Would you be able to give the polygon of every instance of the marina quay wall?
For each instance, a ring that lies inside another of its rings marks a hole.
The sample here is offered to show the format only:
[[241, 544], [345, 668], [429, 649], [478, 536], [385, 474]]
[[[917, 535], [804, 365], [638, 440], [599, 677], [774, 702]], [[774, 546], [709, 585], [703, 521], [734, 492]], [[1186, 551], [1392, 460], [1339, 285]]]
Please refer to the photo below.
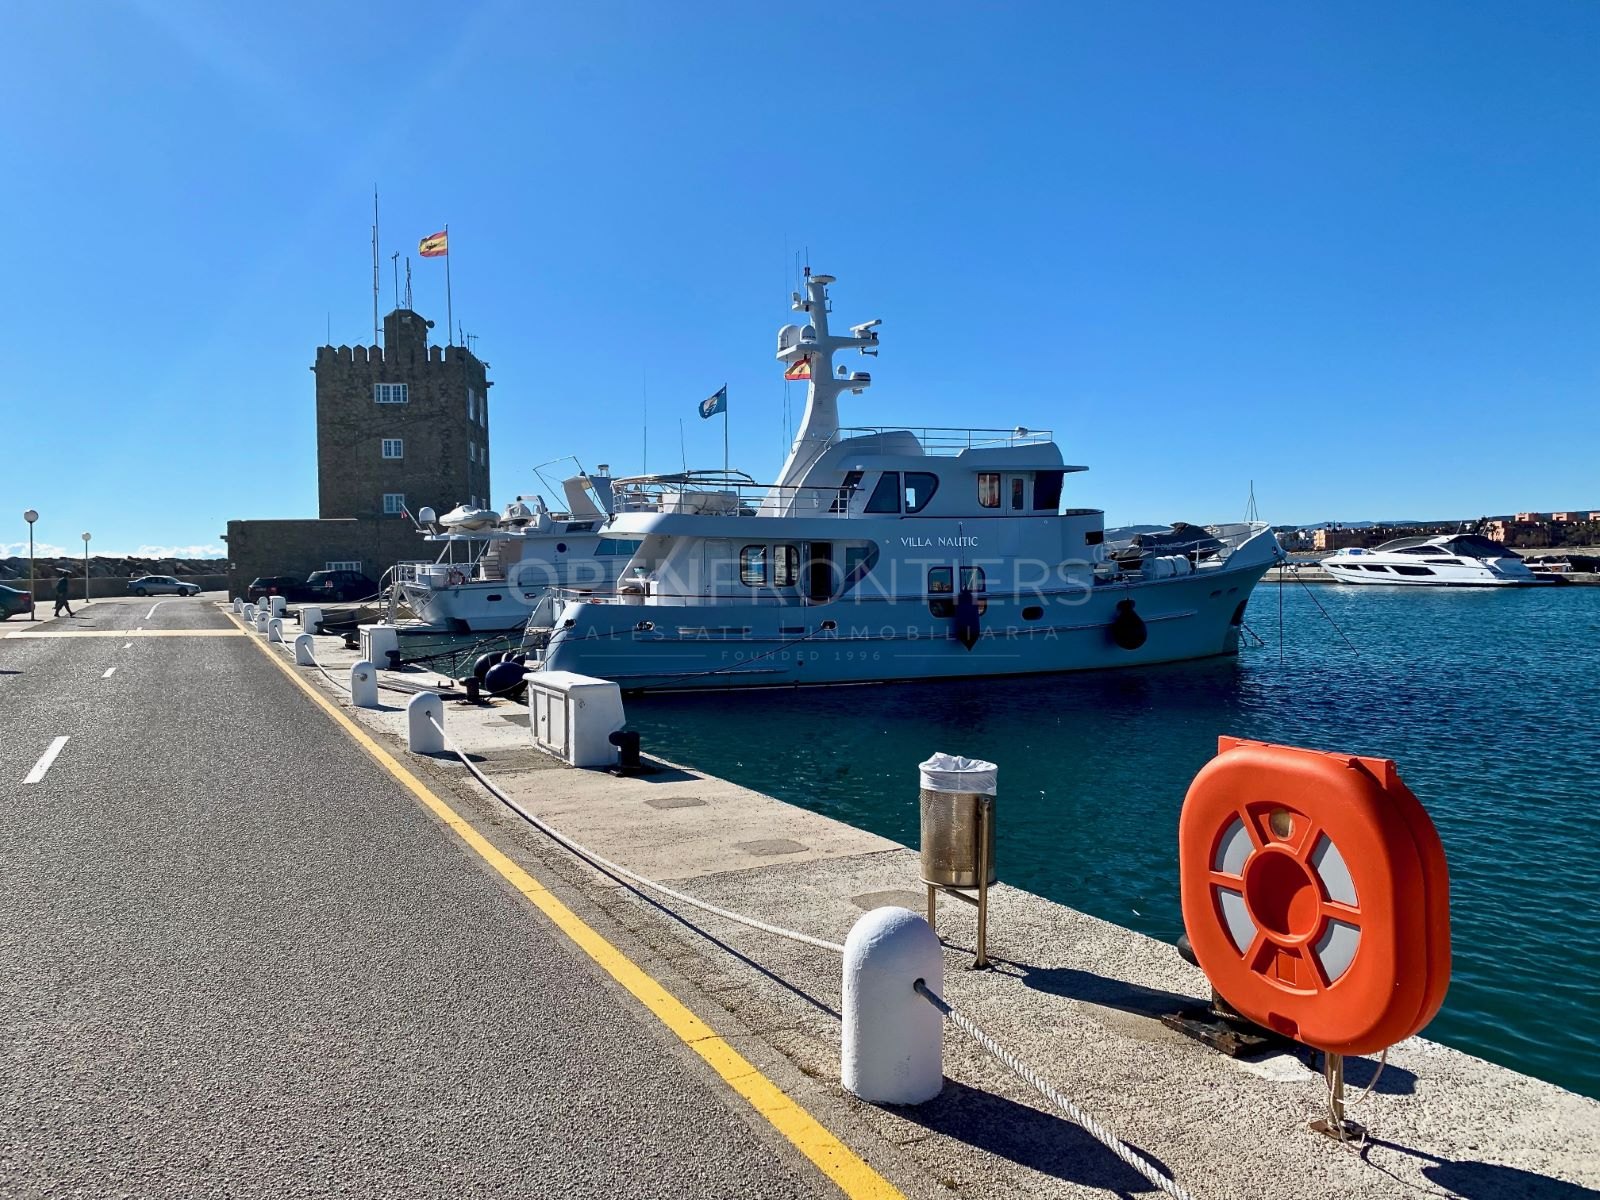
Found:
[[227, 586], [230, 595], [242, 595], [251, 580], [262, 576], [291, 575], [302, 578], [335, 562], [358, 562], [363, 573], [376, 580], [400, 559], [433, 559], [437, 555], [404, 517], [380, 517], [327, 519], [229, 520], [226, 537], [229, 552]]
[[[987, 944], [996, 969], [972, 971], [974, 910], [945, 900], [940, 906], [945, 998], [1026, 1065], [1172, 1174], [1198, 1200], [1459, 1196], [1475, 1200], [1582, 1198], [1600, 1189], [1600, 1103], [1417, 1036], [1394, 1045], [1377, 1080], [1376, 1056], [1347, 1061], [1347, 1080], [1355, 1091], [1376, 1082], [1371, 1096], [1352, 1113], [1372, 1134], [1364, 1148], [1338, 1143], [1307, 1128], [1328, 1105], [1322, 1076], [1297, 1055], [1230, 1059], [1164, 1026], [1159, 1016], [1207, 996], [1207, 980], [1168, 945], [1002, 883], [991, 894]], [[1080, 1197], [1150, 1195], [1153, 1189], [964, 1035], [946, 1025], [943, 1042], [943, 1092], [919, 1107], [875, 1106], [851, 1096], [840, 1084], [842, 965], [836, 954], [735, 924], [619, 882], [568, 853], [514, 817], [451, 757], [406, 753], [407, 714], [401, 692], [384, 692], [378, 709], [357, 709], [313, 667], [294, 667], [288, 646], [267, 646], [258, 647], [379, 742], [476, 834], [576, 910], [590, 924], [912, 1200], [949, 1196]], [[532, 748], [526, 707], [495, 699], [477, 707], [445, 702], [446, 733], [522, 809], [621, 865], [717, 906], [840, 943], [864, 913], [889, 904], [920, 911], [925, 903], [916, 851], [815, 812], [661, 759], [657, 773], [627, 778], [566, 767]], [[358, 655], [333, 637], [315, 637], [315, 655], [335, 679], [345, 678]], [[436, 686], [436, 676], [413, 669], [378, 673], [383, 683], [406, 690]], [[908, 760], [905, 803], [918, 804], [918, 776]], [[1006, 819], [1005, 763], [1001, 763], [997, 820]], [[1115, 803], [1116, 781], [1105, 780], [1107, 803]]]

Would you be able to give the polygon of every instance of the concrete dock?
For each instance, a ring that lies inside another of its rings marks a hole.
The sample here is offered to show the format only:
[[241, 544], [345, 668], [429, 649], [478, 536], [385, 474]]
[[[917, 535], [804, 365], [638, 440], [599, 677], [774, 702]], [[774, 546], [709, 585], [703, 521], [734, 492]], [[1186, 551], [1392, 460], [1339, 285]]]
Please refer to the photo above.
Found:
[[[80, 620], [0, 625], [0, 774], [12, 799], [0, 812], [0, 956], [9, 1069], [0, 1078], [0, 1192], [7, 1195], [422, 1194], [669, 1196], [1129, 1196], [1154, 1189], [977, 1047], [947, 1028], [944, 1094], [920, 1108], [875, 1108], [839, 1088], [839, 958], [626, 887], [556, 846], [483, 790], [454, 757], [406, 754], [402, 692], [384, 692], [382, 709], [354, 710], [338, 688], [202, 600], [158, 606], [95, 602]], [[974, 920], [965, 906], [942, 905], [948, 1000], [1199, 1197], [1441, 1196], [1570, 1198], [1600, 1195], [1600, 1104], [1416, 1037], [1401, 1044], [1357, 1117], [1372, 1133], [1363, 1149], [1333, 1143], [1305, 1127], [1326, 1108], [1321, 1078], [1293, 1056], [1236, 1062], [1166, 1029], [1158, 1015], [1205, 992], [1205, 980], [1164, 945], [1004, 885], [994, 893], [990, 940], [996, 971], [968, 971]], [[523, 706], [446, 704], [449, 735], [519, 804], [605, 856], [715, 904], [838, 942], [862, 912], [886, 904], [923, 906], [913, 851], [727, 782], [675, 767], [631, 779], [568, 769], [532, 749]], [[333, 638], [317, 638], [317, 655], [337, 680], [356, 657]], [[689, 1036], [666, 1019], [671, 1000], [702, 1024]], [[383, 674], [399, 688], [433, 682], [427, 673]], [[1362, 1088], [1377, 1064], [1354, 1061], [1348, 1077]], [[65, 736], [39, 783], [22, 783]], [[591, 933], [636, 972], [596, 954]]]

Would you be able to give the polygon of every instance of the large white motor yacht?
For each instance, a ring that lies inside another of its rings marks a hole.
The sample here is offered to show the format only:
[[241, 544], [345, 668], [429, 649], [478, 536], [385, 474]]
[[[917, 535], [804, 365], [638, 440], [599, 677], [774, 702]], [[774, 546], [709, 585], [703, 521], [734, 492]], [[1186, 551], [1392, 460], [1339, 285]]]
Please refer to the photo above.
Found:
[[602, 536], [640, 543], [614, 595], [560, 595], [565, 604], [549, 607], [539, 667], [610, 678], [629, 690], [828, 684], [1026, 674], [1153, 664], [1236, 652], [1246, 603], [1265, 570], [1285, 556], [1268, 526], [1258, 523], [1211, 527], [1204, 547], [1169, 546], [1127, 562], [1107, 557], [1101, 510], [1061, 506], [1067, 477], [1086, 468], [1067, 465], [1049, 433], [1019, 428], [996, 430], [840, 428], [838, 398], [867, 391], [871, 376], [833, 365], [839, 350], [878, 353], [877, 320], [836, 335], [829, 329], [828, 275], [809, 275], [793, 306], [804, 321], [779, 330], [777, 357], [790, 376], [810, 379], [804, 417], [777, 483], [755, 488], [730, 479], [713, 486], [660, 476], [616, 480], [614, 513]]
[[580, 592], [611, 590], [637, 544], [598, 535], [611, 509], [612, 482], [606, 467], [591, 474], [581, 474], [561, 481], [568, 511], [552, 513], [541, 496], [520, 497], [498, 515], [488, 510], [455, 510], [436, 520], [424, 509], [421, 522], [431, 530], [424, 539], [442, 544], [438, 559], [431, 562], [401, 562], [394, 567], [394, 592], [426, 626], [457, 633], [513, 630], [523, 626], [542, 595], [553, 586]]
[[1550, 575], [1534, 573], [1517, 554], [1500, 543], [1476, 534], [1442, 534], [1394, 539], [1373, 549], [1345, 548], [1321, 560], [1321, 565], [1335, 582], [1355, 585], [1489, 587], [1546, 585], [1559, 581]]

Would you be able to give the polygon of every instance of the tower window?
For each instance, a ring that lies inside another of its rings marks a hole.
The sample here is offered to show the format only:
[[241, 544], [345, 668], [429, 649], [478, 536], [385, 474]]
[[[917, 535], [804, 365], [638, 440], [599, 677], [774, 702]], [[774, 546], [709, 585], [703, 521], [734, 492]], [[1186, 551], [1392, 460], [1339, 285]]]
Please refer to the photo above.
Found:
[[469, 442], [469, 458], [473, 463], [477, 462], [477, 447], [475, 442]]
[[374, 399], [377, 404], [403, 404], [408, 403], [408, 385], [404, 383], [380, 383], [374, 383]]
[[404, 444], [403, 439], [393, 438], [395, 439], [385, 438], [382, 442], [382, 458], [387, 459], [404, 459]]
[[469, 387], [467, 390], [467, 406], [469, 421], [477, 419], [477, 402], [475, 390]]
[[383, 497], [383, 510], [386, 515], [402, 515], [405, 510], [405, 496], [401, 493], [385, 493]]

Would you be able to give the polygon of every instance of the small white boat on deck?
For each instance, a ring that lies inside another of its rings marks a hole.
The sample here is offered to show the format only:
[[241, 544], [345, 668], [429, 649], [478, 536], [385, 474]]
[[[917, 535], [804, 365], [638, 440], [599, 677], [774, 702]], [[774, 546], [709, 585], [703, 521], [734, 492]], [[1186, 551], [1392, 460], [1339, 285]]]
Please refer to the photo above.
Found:
[[555, 587], [581, 594], [597, 589], [611, 590], [635, 547], [625, 540], [599, 538], [598, 532], [610, 513], [612, 482], [605, 466], [592, 474], [581, 474], [561, 481], [568, 509], [552, 513], [541, 496], [519, 497], [502, 512], [460, 506], [436, 520], [426, 509], [418, 518], [433, 530], [425, 538], [442, 546], [438, 559], [430, 562], [401, 562], [394, 567], [393, 592], [427, 628], [456, 633], [506, 631], [522, 627], [543, 594]]
[[1320, 561], [1332, 581], [1343, 584], [1418, 587], [1493, 587], [1550, 585], [1561, 581], [1554, 575], [1534, 572], [1517, 554], [1504, 545], [1477, 534], [1444, 534], [1396, 539], [1372, 548], [1344, 548]]

